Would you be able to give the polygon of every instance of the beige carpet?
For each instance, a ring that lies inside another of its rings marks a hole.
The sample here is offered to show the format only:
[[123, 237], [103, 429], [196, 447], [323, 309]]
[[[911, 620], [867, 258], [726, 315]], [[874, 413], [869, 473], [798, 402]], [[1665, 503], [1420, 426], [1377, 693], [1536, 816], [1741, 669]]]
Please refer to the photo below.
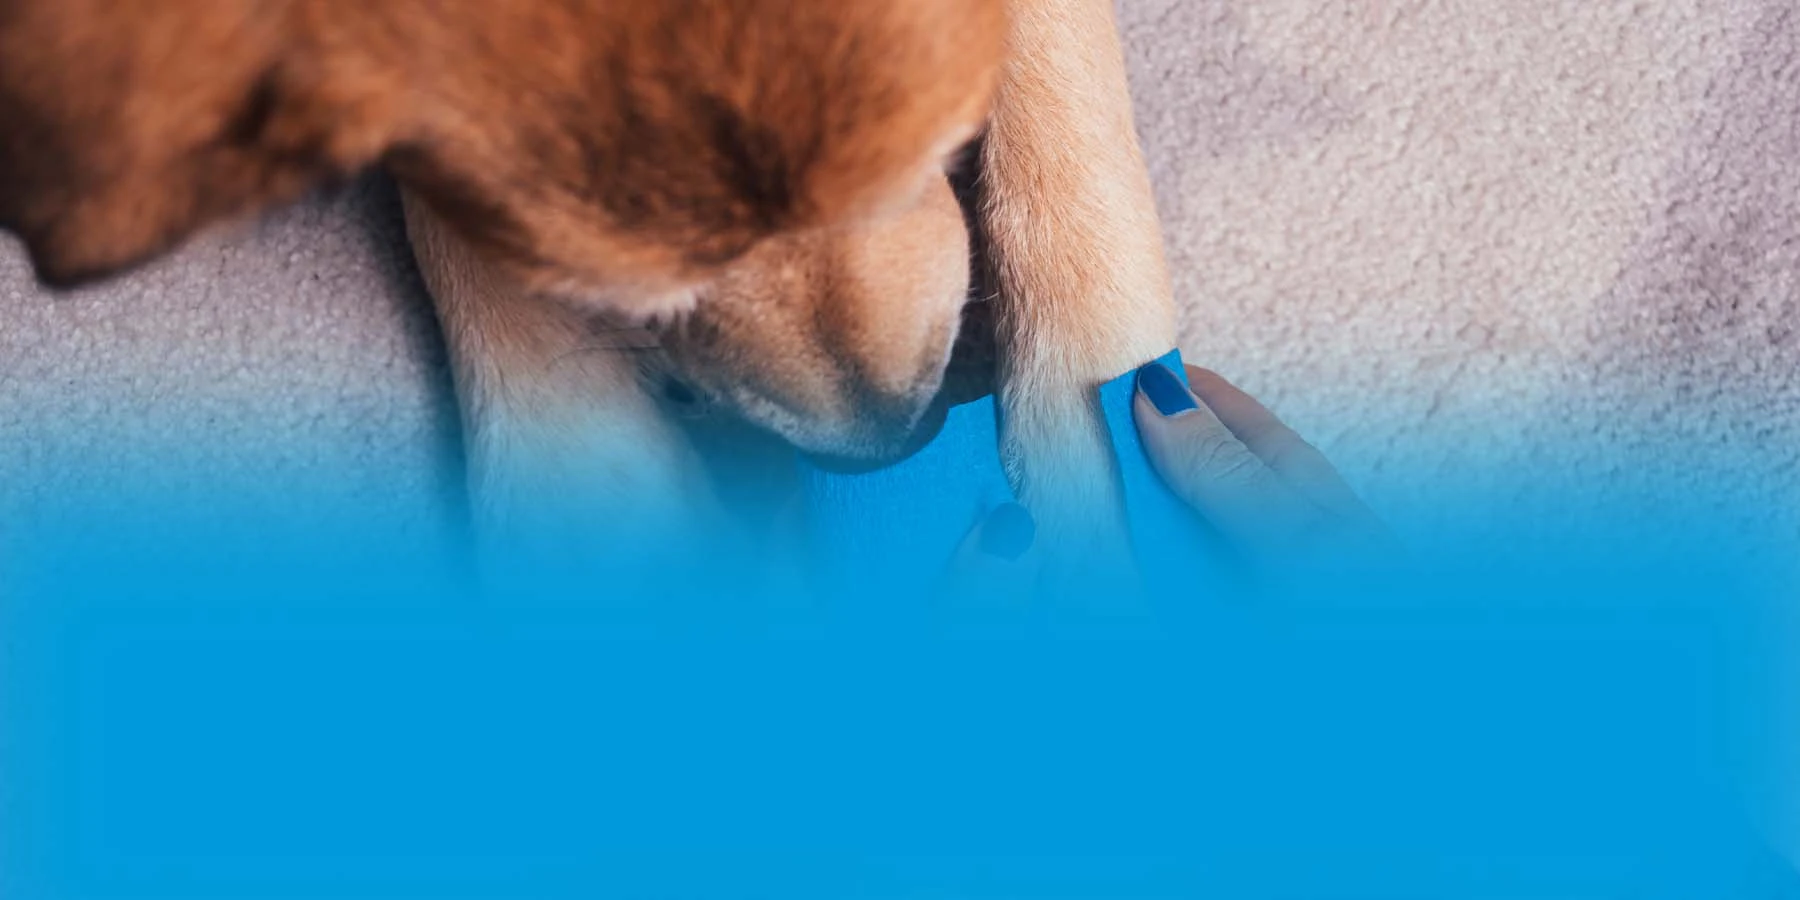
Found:
[[[1373, 501], [1418, 540], [1519, 512], [1545, 515], [1547, 534], [1597, 507], [1571, 498], [1608, 497], [1676, 515], [1699, 503], [1759, 542], [1793, 538], [1800, 427], [1800, 17], [1789, 0], [1128, 0], [1120, 13], [1184, 317], [1184, 350], [1257, 392], [1331, 454]], [[28, 529], [79, 497], [168, 482], [175, 491], [222, 485], [298, 517], [345, 500], [363, 505], [423, 551], [442, 547], [456, 517], [437, 489], [458, 484], [455, 423], [430, 315], [404, 257], [391, 188], [374, 179], [236, 234], [205, 239], [155, 268], [103, 287], [54, 298], [36, 290], [14, 245], [0, 250], [0, 529]], [[171, 445], [202, 457], [199, 469], [163, 466]]]
[[1352, 0], [1142, 0], [1123, 10], [1143, 131], [1158, 189], [1184, 321], [1184, 349], [1245, 383], [1312, 436], [1417, 536], [1493, 513], [1443, 501], [1444, 490], [1477, 489], [1511, 509], [1575, 516], [1596, 493], [1677, 513], [1670, 503], [1700, 502], [1757, 540], [1791, 540], [1800, 430], [1800, 22], [1791, 0], [1509, 0], [1503, 3]]

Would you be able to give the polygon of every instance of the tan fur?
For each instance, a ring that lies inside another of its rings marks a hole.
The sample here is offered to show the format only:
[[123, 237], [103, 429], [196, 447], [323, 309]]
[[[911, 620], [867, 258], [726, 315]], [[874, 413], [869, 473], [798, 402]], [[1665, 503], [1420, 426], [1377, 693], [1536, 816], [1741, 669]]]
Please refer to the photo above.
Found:
[[576, 309], [554, 299], [531, 295], [484, 261], [416, 198], [405, 196], [407, 228], [421, 272], [435, 301], [450, 357], [462, 419], [475, 533], [484, 559], [537, 560], [575, 557], [607, 545], [626, 558], [634, 551], [676, 546], [681, 537], [716, 516], [716, 502], [685, 437], [641, 384], [634, 360], [635, 348], [654, 345], [654, 338], [625, 325], [602, 333]]
[[580, 554], [598, 532], [651, 546], [717, 520], [721, 507], [662, 387], [725, 406], [808, 450], [880, 459], [905, 449], [944, 372], [968, 276], [968, 239], [939, 167], [991, 112], [979, 162], [978, 216], [994, 266], [1004, 458], [1045, 536], [1063, 555], [1121, 549], [1120, 497], [1091, 389], [1174, 346], [1173, 307], [1109, 0], [620, 0], [616, 2], [443, 0], [0, 0], [0, 194], [0, 226], [23, 235], [41, 276], [65, 284], [113, 272], [171, 247], [197, 228], [292, 198], [315, 184], [383, 163], [404, 186], [409, 230], [454, 358], [480, 531], [503, 551]]
[[[634, 546], [667, 550], [697, 532], [717, 537], [744, 523], [720, 506], [692, 442], [655, 395], [659, 386], [678, 378], [684, 391], [722, 403], [803, 447], [878, 456], [892, 455], [906, 439], [943, 379], [968, 281], [967, 233], [948, 184], [939, 179], [910, 208], [868, 222], [767, 240], [700, 289], [692, 311], [666, 326], [642, 329], [623, 319], [585, 315], [580, 305], [534, 294], [471, 251], [415, 197], [406, 197], [408, 231], [444, 327], [463, 414], [477, 533], [490, 557], [539, 558], [601, 543], [624, 550], [610, 532], [627, 521]], [[870, 408], [892, 410], [893, 422], [868, 414]]]
[[1091, 559], [1097, 553], [1116, 558], [1122, 551], [1122, 508], [1112, 452], [1094, 399], [1096, 387], [1176, 347], [1175, 311], [1150, 181], [1135, 130], [1122, 52], [1110, 0], [1012, 0], [1007, 64], [983, 149], [980, 213], [999, 294], [997, 333], [1003, 452], [1011, 477], [1039, 521], [1041, 539], [1052, 545], [1051, 559]]
[[767, 241], [702, 288], [696, 309], [660, 332], [671, 371], [690, 385], [809, 451], [876, 460], [891, 458], [906, 448], [921, 415], [943, 380], [970, 285], [969, 245], [965, 224], [949, 184], [940, 176], [907, 208], [881, 218]]
[[[1003, 414], [1003, 452], [1010, 476], [1039, 521], [1048, 557], [1091, 567], [1125, 562], [1124, 529], [1114, 461], [1093, 393], [1097, 386], [1154, 358], [1175, 345], [1175, 317], [1151, 188], [1138, 145], [1112, 9], [1104, 0], [1015, 0], [1006, 67], [983, 147], [977, 201], [997, 284], [998, 385]], [[961, 222], [942, 184], [913, 210], [872, 224], [770, 241], [702, 290], [703, 300], [685, 327], [666, 334], [673, 369], [708, 391], [733, 398], [737, 409], [810, 449], [854, 448], [879, 454], [878, 441], [819, 433], [881, 420], [882, 397], [847, 385], [837, 376], [848, 368], [885, 364], [901, 377], [886, 386], [909, 424], [941, 375], [955, 318], [952, 304], [966, 278]], [[652, 472], [681, 454], [675, 441], [637, 444]], [[596, 381], [586, 387], [596, 398], [585, 419], [613, 421], [603, 396], [613, 385]], [[538, 453], [555, 457], [555, 448], [523, 449], [511, 468], [541, 471]], [[531, 366], [497, 365], [512, 378], [530, 378]], [[675, 497], [681, 489], [672, 482], [654, 488]], [[875, 430], [892, 436], [908, 430], [891, 426]]]
[[986, 110], [1003, 41], [1002, 0], [508, 0], [0, 0], [0, 227], [22, 235], [40, 276], [58, 285], [103, 276], [165, 250], [203, 226], [261, 209], [379, 162], [393, 171], [480, 253], [526, 287], [651, 314], [667, 290], [703, 280], [768, 236], [866, 218], [905, 204], [951, 151], [975, 132]]

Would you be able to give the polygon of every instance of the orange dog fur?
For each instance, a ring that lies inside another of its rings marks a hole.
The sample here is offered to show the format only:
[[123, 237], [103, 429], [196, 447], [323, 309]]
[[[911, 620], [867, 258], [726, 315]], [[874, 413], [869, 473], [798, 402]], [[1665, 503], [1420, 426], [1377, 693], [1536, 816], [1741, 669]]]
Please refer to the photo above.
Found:
[[903, 450], [942, 379], [968, 283], [967, 233], [940, 173], [948, 158], [982, 128], [976, 215], [993, 267], [1004, 459], [1049, 542], [1064, 551], [1118, 550], [1121, 532], [1109, 454], [1090, 389], [1173, 346], [1175, 325], [1152, 199], [1133, 124], [1109, 0], [639, 0], [635, 2], [355, 0], [0, 0], [0, 205], [0, 226], [22, 235], [40, 276], [55, 286], [106, 276], [174, 247], [197, 229], [296, 198], [312, 187], [380, 164], [402, 183], [415, 250], [442, 317], [456, 369], [481, 530], [508, 545], [559, 546], [596, 519], [633, 521], [647, 540], [684, 532], [716, 508], [668, 405], [645, 386], [665, 374], [808, 450], [881, 459]]

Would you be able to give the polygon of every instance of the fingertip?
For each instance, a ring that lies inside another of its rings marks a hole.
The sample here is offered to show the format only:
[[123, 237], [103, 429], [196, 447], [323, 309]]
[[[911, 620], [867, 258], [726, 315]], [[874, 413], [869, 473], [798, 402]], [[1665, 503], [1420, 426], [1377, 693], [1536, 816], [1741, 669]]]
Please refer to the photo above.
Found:
[[1172, 417], [1166, 416], [1159, 411], [1150, 397], [1141, 389], [1135, 392], [1133, 399], [1133, 419], [1139, 437], [1154, 463], [1160, 466], [1163, 462], [1169, 446], [1180, 442], [1179, 435], [1195, 427], [1195, 420], [1201, 418], [1192, 411]]
[[1172, 369], [1160, 363], [1151, 363], [1140, 368], [1136, 374], [1136, 390], [1139, 397], [1147, 400], [1155, 413], [1162, 418], [1170, 418], [1198, 409], [1198, 400]]
[[1133, 400], [1133, 415], [1138, 432], [1151, 456], [1161, 462], [1161, 458], [1170, 447], [1181, 443], [1186, 435], [1219, 427], [1216, 418], [1202, 400], [1169, 368], [1159, 363], [1153, 363], [1138, 369]]
[[1161, 417], [1150, 400], [1141, 389], [1134, 389], [1132, 400], [1132, 406], [1135, 419], [1141, 429], [1153, 422], [1160, 421]]

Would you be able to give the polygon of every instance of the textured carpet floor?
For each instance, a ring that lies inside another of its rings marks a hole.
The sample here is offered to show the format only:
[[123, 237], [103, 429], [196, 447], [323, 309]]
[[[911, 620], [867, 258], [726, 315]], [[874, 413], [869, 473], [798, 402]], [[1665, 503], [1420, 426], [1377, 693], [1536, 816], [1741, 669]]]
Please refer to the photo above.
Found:
[[[1183, 350], [1260, 394], [1332, 455], [1375, 503], [1418, 539], [1523, 513], [1546, 516], [1546, 535], [1605, 506], [1673, 517], [1698, 508], [1771, 547], [1794, 537], [1800, 432], [1800, 17], [1789, 0], [1513, 0], [1503, 3], [1372, 0], [1128, 0], [1121, 9], [1139, 112], [1184, 315]], [[440, 552], [456, 529], [457, 427], [431, 313], [407, 261], [391, 187], [374, 178], [231, 234], [208, 237], [150, 269], [111, 284], [55, 298], [36, 290], [15, 245], [0, 246], [0, 530], [53, 521], [72, 499], [160, 485], [176, 492], [224, 487], [287, 518], [350, 501], [422, 552]], [[165, 466], [174, 447], [202, 466]]]

